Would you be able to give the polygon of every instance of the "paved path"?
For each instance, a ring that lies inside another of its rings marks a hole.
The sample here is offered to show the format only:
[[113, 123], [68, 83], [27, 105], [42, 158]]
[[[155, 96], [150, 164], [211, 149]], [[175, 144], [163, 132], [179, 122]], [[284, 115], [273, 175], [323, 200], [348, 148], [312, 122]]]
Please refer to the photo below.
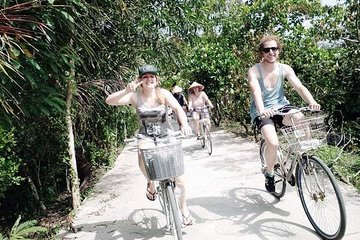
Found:
[[[303, 210], [295, 188], [288, 186], [288, 190], [285, 196], [279, 201], [264, 190], [264, 179], [260, 171], [258, 156], [258, 145], [233, 135], [220, 129], [214, 129], [212, 134], [214, 138], [214, 152], [210, 157], [194, 138], [186, 139], [183, 142], [188, 193], [188, 206], [195, 220], [195, 225], [183, 229], [185, 240], [235, 240], [243, 239], [247, 240], [308, 239], [319, 239], [307, 219]], [[136, 147], [130, 142], [120, 155], [114, 168], [107, 173], [96, 186], [91, 195], [84, 201], [75, 218], [75, 226], [80, 230], [76, 233], [61, 232], [57, 239], [105, 240], [172, 239], [171, 235], [164, 230], [165, 220], [158, 201], [152, 202], [147, 200], [145, 196], [146, 183], [137, 166]], [[358, 225], [360, 221], [360, 195], [352, 188], [340, 183], [344, 196], [347, 209], [347, 218], [348, 222], [345, 240], [355, 240], [360, 239], [360, 229]]]

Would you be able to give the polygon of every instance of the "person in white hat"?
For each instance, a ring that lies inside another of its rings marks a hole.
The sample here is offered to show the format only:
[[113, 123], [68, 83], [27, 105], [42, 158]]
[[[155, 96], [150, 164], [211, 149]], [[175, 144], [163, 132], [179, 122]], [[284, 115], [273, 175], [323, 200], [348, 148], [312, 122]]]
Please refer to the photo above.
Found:
[[[135, 108], [137, 113], [139, 126], [139, 133], [137, 137], [139, 140], [139, 145], [145, 143], [149, 144], [153, 143], [155, 138], [165, 142], [169, 139], [169, 135], [171, 127], [167, 115], [167, 106], [170, 106], [176, 114], [179, 120], [182, 133], [186, 136], [189, 136], [193, 133], [188, 123], [186, 115], [182, 108], [173, 96], [168, 90], [158, 87], [159, 81], [158, 71], [156, 67], [152, 65], [143, 65], [138, 69], [139, 75], [136, 79], [128, 84], [123, 90], [110, 94], [106, 99], [106, 103], [110, 105], [130, 105]], [[183, 218], [183, 225], [192, 225], [192, 220], [189, 209], [186, 204], [185, 191], [185, 185], [184, 176], [175, 177], [176, 184], [181, 190], [179, 205]], [[146, 197], [151, 201], [155, 201], [157, 194], [154, 182], [150, 180], [149, 181], [140, 149], [138, 147], [138, 158], [139, 166], [142, 172], [147, 179]]]
[[[193, 82], [189, 88], [189, 106], [188, 104], [189, 109], [192, 113], [193, 119], [194, 119], [194, 123], [195, 131], [197, 135], [197, 139], [201, 138], [200, 134], [199, 121], [199, 114], [197, 111], [201, 110], [203, 111], [208, 109], [205, 107], [212, 108], [213, 108], [213, 105], [209, 99], [207, 95], [203, 90], [204, 90], [204, 86], [203, 85], [196, 82]], [[211, 126], [211, 122], [209, 118], [208, 117], [208, 124], [209, 130]]]

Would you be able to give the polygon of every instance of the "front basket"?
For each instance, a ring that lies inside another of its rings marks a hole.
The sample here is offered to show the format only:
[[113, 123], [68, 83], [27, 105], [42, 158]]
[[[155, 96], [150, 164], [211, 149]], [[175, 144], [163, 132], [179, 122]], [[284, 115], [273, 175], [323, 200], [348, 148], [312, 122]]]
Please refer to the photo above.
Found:
[[182, 175], [184, 172], [184, 162], [183, 157], [181, 140], [177, 140], [167, 143], [160, 143], [157, 145], [147, 146], [140, 146], [140, 150], [144, 163], [147, 174], [150, 180], [161, 180], [176, 177]]

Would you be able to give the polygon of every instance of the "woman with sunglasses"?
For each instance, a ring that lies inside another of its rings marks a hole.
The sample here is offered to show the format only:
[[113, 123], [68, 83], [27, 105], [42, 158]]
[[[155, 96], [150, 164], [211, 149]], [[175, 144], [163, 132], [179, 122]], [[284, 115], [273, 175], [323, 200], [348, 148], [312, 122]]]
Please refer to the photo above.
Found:
[[[290, 115], [283, 117], [275, 115], [275, 110], [281, 110], [284, 112], [292, 111], [292, 107], [285, 96], [283, 83], [285, 79], [296, 91], [300, 95], [302, 99], [308, 103], [310, 108], [314, 110], [320, 110], [320, 105], [314, 99], [308, 89], [304, 86], [296, 75], [293, 69], [288, 65], [277, 62], [282, 49], [282, 45], [278, 37], [273, 35], [266, 35], [261, 39], [258, 47], [258, 51], [261, 58], [261, 61], [250, 68], [247, 76], [250, 89], [252, 94], [250, 111], [251, 121], [257, 126], [266, 142], [267, 147], [265, 154], [267, 169], [265, 176], [265, 189], [270, 192], [275, 192], [274, 173], [274, 166], [276, 158], [278, 143], [278, 139], [275, 127], [275, 124], [281, 125], [291, 125]], [[293, 119], [300, 119], [304, 116], [300, 113], [293, 115]]]

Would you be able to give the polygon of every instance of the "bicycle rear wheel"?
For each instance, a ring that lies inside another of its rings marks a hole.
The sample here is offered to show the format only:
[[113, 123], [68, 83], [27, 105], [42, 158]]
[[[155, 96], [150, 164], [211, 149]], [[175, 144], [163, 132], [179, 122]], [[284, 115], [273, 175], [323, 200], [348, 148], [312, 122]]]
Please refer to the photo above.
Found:
[[[280, 148], [279, 149], [277, 155], [277, 159], [274, 167], [275, 183], [275, 192], [272, 193], [275, 197], [279, 199], [284, 196], [284, 195], [286, 191], [286, 182], [285, 175], [280, 166], [280, 162], [282, 158], [282, 154]], [[264, 139], [262, 139], [260, 145], [260, 159], [262, 167], [262, 171], [265, 175], [266, 169], [265, 153], [266, 147], [266, 143]]]
[[205, 140], [205, 144], [209, 155], [213, 154], [212, 153], [212, 141], [209, 129], [206, 125], [205, 130], [205, 135], [204, 133]]
[[332, 240], [336, 239], [340, 239], [344, 236], [346, 227], [346, 212], [344, 203], [341, 192], [334, 176], [330, 170], [322, 160], [314, 156], [309, 156], [311, 157], [304, 156], [301, 162], [296, 166], [296, 176], [299, 196], [301, 200], [302, 205], [309, 220], [317, 233], [324, 239]]
[[170, 228], [174, 237], [174, 239], [182, 240], [182, 233], [181, 228], [180, 217], [177, 202], [174, 194], [174, 190], [172, 186], [170, 185], [168, 185], [166, 189], [167, 189], [168, 202], [169, 204], [170, 209], [169, 213], [170, 217]]

